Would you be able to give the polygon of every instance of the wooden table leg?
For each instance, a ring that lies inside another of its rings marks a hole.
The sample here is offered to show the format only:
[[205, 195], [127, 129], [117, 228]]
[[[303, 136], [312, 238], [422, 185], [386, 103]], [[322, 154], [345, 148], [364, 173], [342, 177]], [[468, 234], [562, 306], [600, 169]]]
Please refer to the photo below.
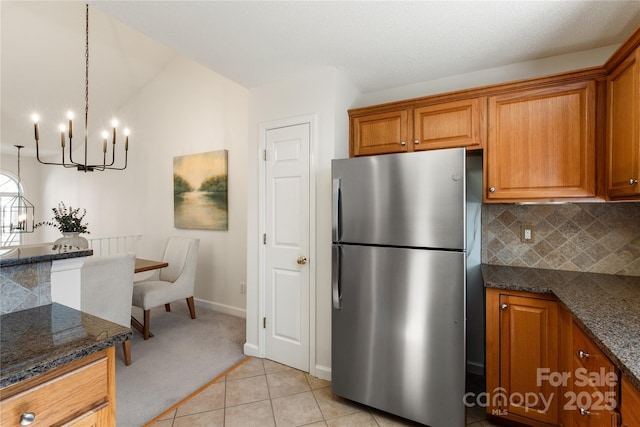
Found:
[[[142, 334], [144, 335], [144, 328], [142, 324], [133, 316], [131, 316], [131, 323], [132, 327]], [[151, 337], [155, 336], [150, 332], [149, 335]]]

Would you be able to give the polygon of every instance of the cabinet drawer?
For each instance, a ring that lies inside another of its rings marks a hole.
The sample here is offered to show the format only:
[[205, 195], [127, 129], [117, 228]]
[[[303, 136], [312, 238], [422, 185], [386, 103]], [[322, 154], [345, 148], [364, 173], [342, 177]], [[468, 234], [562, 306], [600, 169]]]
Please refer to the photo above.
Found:
[[617, 405], [614, 391], [603, 392], [598, 389], [588, 386], [580, 387], [574, 386], [574, 397], [565, 403], [567, 409], [574, 411], [573, 422], [574, 420], [574, 427], [617, 427], [619, 414], [614, 410]]
[[21, 393], [2, 401], [1, 406], [0, 427], [19, 426], [22, 414], [30, 412], [36, 415], [31, 427], [50, 426], [63, 423], [108, 402], [108, 358], [103, 358], [75, 370], [50, 380]]
[[574, 378], [574, 384], [577, 382], [582, 383], [586, 382], [588, 377], [590, 386], [603, 393], [616, 391], [619, 379], [617, 370], [613, 364], [584, 333], [581, 329], [574, 324], [573, 330], [573, 334]]

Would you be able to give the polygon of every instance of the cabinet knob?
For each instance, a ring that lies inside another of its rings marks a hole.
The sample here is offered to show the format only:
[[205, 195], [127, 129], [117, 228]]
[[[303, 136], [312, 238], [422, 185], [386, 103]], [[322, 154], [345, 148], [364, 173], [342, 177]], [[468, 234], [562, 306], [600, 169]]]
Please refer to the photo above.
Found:
[[629, 181], [629, 185], [634, 185], [638, 183], [638, 179], [630, 178]]
[[580, 359], [588, 359], [590, 357], [589, 353], [584, 352], [583, 350], [579, 350], [578, 353], [579, 360]]
[[402, 141], [401, 140], [400, 145], [405, 146], [406, 145], [406, 141]]
[[20, 425], [24, 426], [32, 424], [35, 420], [35, 414], [31, 412], [27, 412], [22, 414], [20, 421]]
[[490, 187], [489, 190], [490, 193], [494, 193], [496, 191], [495, 187]]
[[590, 411], [587, 409], [580, 407], [579, 410], [579, 414], [582, 416], [588, 416], [590, 415]]
[[420, 143], [421, 142], [417, 139], [415, 139], [414, 141], [414, 145], [415, 143], [416, 145]]
[[504, 304], [501, 304], [500, 309], [504, 311], [505, 310], [509, 307], [508, 306], [506, 303], [502, 303]]

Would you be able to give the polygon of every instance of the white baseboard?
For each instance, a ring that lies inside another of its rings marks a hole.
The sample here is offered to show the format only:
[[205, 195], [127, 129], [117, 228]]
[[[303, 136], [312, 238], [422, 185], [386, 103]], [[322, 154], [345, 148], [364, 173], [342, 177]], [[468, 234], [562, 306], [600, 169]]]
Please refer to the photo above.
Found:
[[236, 307], [218, 303], [201, 299], [194, 298], [196, 307], [200, 307], [211, 310], [220, 312], [242, 318], [246, 319], [246, 310], [241, 308]]
[[245, 343], [243, 349], [244, 354], [248, 356], [251, 356], [261, 358], [259, 348], [258, 346], [253, 344], [247, 343]]
[[315, 365], [315, 375], [316, 377], [327, 381], [331, 381], [331, 368], [326, 366], [319, 365]]
[[468, 373], [470, 373], [478, 375], [485, 375], [485, 368], [484, 364], [476, 362], [471, 361], [467, 361], [466, 368]]

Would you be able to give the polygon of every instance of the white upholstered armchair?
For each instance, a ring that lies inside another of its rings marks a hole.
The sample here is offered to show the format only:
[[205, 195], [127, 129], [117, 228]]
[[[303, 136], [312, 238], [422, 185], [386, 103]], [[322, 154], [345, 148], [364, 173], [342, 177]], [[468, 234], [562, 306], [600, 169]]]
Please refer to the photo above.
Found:
[[[81, 268], [81, 310], [85, 312], [129, 328], [131, 324], [131, 301], [133, 289], [133, 282], [135, 263], [135, 254], [130, 253], [105, 256], [89, 256]], [[131, 365], [130, 340], [125, 340], [123, 344], [124, 359], [125, 365]]]
[[135, 283], [133, 289], [132, 304], [144, 310], [143, 334], [146, 341], [150, 336], [150, 309], [165, 304], [165, 311], [170, 311], [170, 303], [183, 298], [186, 299], [192, 320], [196, 318], [195, 306], [193, 297], [199, 245], [199, 239], [192, 238], [170, 237], [167, 243], [163, 257], [163, 261], [168, 263], [168, 267], [161, 269], [157, 280], [147, 280]]

